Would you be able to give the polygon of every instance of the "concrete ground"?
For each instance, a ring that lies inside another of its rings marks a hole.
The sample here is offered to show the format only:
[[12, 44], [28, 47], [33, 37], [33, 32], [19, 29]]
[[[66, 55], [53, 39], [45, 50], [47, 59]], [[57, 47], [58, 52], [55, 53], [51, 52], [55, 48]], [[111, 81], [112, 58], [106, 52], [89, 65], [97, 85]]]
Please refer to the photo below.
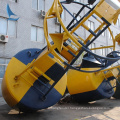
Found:
[[0, 97], [0, 120], [120, 120], [120, 100], [112, 99], [107, 99], [101, 100], [94, 102], [81, 104], [75, 103], [67, 103], [57, 104], [47, 109], [39, 111], [35, 113], [20, 113], [19, 115], [19, 112], [12, 109], [7, 105], [2, 97]]

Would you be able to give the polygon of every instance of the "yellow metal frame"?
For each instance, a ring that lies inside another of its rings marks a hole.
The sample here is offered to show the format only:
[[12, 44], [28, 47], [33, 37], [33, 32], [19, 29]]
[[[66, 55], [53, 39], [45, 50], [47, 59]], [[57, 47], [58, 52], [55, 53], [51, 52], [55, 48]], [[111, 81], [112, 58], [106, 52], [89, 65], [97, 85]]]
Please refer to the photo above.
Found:
[[[86, 20], [90, 17], [95, 13], [97, 14], [97, 16], [101, 18], [102, 17], [101, 14], [98, 13], [99, 10], [98, 9], [101, 4], [106, 5], [105, 1], [103, 0], [100, 1], [99, 3], [91, 13], [86, 17], [70, 32], [67, 30], [60, 16], [62, 13], [63, 9], [61, 4], [59, 0], [54, 0], [53, 4], [52, 6], [46, 14], [45, 18], [44, 19], [44, 34], [47, 42], [48, 52], [45, 53], [47, 54], [52, 53], [57, 59], [61, 61], [62, 65], [62, 66], [66, 67], [63, 63], [66, 61], [60, 57], [55, 50], [57, 47], [60, 53], [63, 47], [66, 51], [68, 51], [70, 46], [67, 49], [63, 44], [63, 42], [67, 40], [69, 38], [73, 41], [71, 42], [78, 50], [76, 51], [73, 49], [75, 55], [77, 55], [78, 54], [80, 49], [81, 49], [82, 45], [78, 42], [79, 38], [83, 41], [84, 44], [86, 44], [89, 39], [90, 41], [93, 36], [91, 33], [86, 40], [82, 39], [79, 35], [78, 38], [72, 34], [76, 31], [74, 30], [76, 30], [81, 26], [82, 26], [86, 29], [89, 30], [89, 28], [84, 24]], [[51, 34], [48, 33], [48, 29], [47, 20], [53, 18], [54, 18], [57, 17], [64, 31], [63, 33]], [[99, 47], [90, 49], [93, 50], [100, 49], [109, 48], [113, 47], [113, 50], [115, 50], [115, 41], [116, 41], [114, 37], [110, 28], [108, 28], [109, 31], [112, 37], [113, 43], [113, 45], [109, 46]], [[38, 57], [37, 59], [30, 63], [25, 70], [15, 77], [15, 79], [19, 79], [17, 78], [19, 77], [34, 65], [39, 59]], [[109, 20], [110, 23], [114, 22], [114, 21], [119, 14], [120, 10], [116, 10], [115, 13]], [[97, 32], [102, 29], [105, 24], [105, 22], [102, 22], [98, 19], [96, 20], [102, 24], [93, 32], [97, 33]], [[55, 44], [53, 45], [50, 44], [49, 39], [49, 34], [53, 40]], [[67, 62], [70, 63], [74, 57], [69, 61]], [[56, 41], [56, 37], [60, 39], [58, 39]], [[115, 18], [113, 18], [114, 16]], [[72, 47], [71, 48], [72, 50]]]
[[[10, 106], [15, 106], [22, 98], [25, 94], [30, 88], [40, 75], [43, 75], [50, 83], [52, 85], [56, 82], [44, 73], [57, 62], [59, 65], [65, 68], [66, 66], [65, 64], [64, 66], [65, 61], [62, 57], [61, 58], [55, 50], [57, 48], [60, 53], [62, 53], [62, 49], [69, 53], [62, 56], [68, 58], [68, 64], [70, 63], [79, 52], [81, 50], [82, 44], [79, 43], [79, 39], [85, 44], [90, 40], [92, 39], [93, 35], [91, 34], [85, 40], [79, 36], [72, 35], [80, 26], [82, 26], [87, 30], [89, 31], [89, 27], [85, 25], [86, 20], [87, 20], [94, 14], [95, 14], [100, 18], [104, 17], [103, 12], [104, 11], [100, 12], [99, 8], [102, 4], [103, 8], [106, 5], [110, 7], [104, 0], [101, 0], [99, 3], [90, 14], [86, 17], [75, 27], [69, 32], [66, 28], [60, 16], [63, 12], [63, 8], [59, 0], [54, 0], [52, 7], [49, 10], [46, 14], [45, 18], [44, 19], [44, 33], [47, 43], [47, 49], [44, 50], [38, 57], [38, 58], [27, 65], [25, 65], [20, 61], [17, 59], [13, 57], [10, 64], [7, 69], [5, 75], [2, 88], [4, 93], [4, 96], [6, 100]], [[67, 76], [66, 75], [65, 73], [55, 86], [52, 86], [62, 95], [63, 95], [66, 87], [67, 77], [70, 77], [70, 79], [75, 77], [78, 83], [76, 89], [76, 85], [73, 89], [71, 94], [76, 94], [80, 88], [79, 89], [79, 84], [83, 84], [82, 88], [83, 87], [81, 92], [85, 92], [91, 90], [93, 90], [99, 86], [104, 79], [109, 77], [112, 76], [118, 77], [118, 72], [117, 68], [120, 68], [120, 66], [114, 66], [116, 67], [111, 67], [107, 69], [102, 70], [98, 72], [90, 73], [81, 72], [73, 70], [68, 71], [68, 73], [71, 72], [75, 74], [71, 78], [71, 74]], [[49, 19], [51, 19], [52, 18], [58, 18], [59, 21], [64, 31], [63, 33], [49, 34], [48, 31], [48, 26], [47, 24]], [[116, 19], [117, 19], [120, 12], [120, 9], [115, 11], [114, 9], [112, 16], [110, 14], [112, 9], [112, 7], [110, 11], [108, 10], [109, 15], [105, 16], [105, 18], [110, 22], [108, 23], [116, 23]], [[113, 45], [109, 46], [100, 47], [91, 49], [92, 50], [107, 48], [113, 47], [113, 50], [115, 50], [115, 42], [118, 41], [119, 43], [119, 36], [115, 39], [110, 28], [108, 28], [113, 40]], [[72, 47], [68, 45], [67, 47], [63, 44], [67, 39], [71, 39], [72, 40], [71, 44], [75, 46], [77, 50], [73, 49]], [[100, 22], [100, 26], [94, 31], [92, 32], [97, 33], [100, 29], [101, 31], [106, 23], [103, 21], [102, 23], [99, 19], [96, 21]], [[71, 80], [71, 81], [68, 85], [70, 84], [70, 90], [72, 85], [75, 85], [73, 80]], [[49, 40], [49, 36], [51, 37], [54, 43], [53, 45], [51, 44]], [[95, 70], [99, 68], [97, 68], [85, 68], [85, 70]], [[80, 81], [79, 78], [85, 80], [85, 82], [90, 81], [85, 85], [84, 81]], [[49, 56], [50, 53], [54, 55], [54, 57], [53, 58]], [[17, 69], [15, 65], [19, 65]], [[107, 70], [106, 74], [103, 73]], [[18, 86], [20, 87], [15, 87]]]
[[[77, 55], [82, 46], [78, 41], [78, 39], [82, 40], [85, 45], [89, 39], [90, 40], [91, 40], [93, 36], [91, 33], [86, 40], [85, 40], [79, 36], [73, 36], [73, 33], [81, 26], [82, 26], [87, 30], [89, 30], [88, 26], [87, 26], [84, 24], [86, 20], [94, 14], [95, 14], [100, 18], [102, 18], [104, 15], [103, 16], [101, 15], [105, 13], [100, 13], [99, 15], [99, 8], [102, 4], [102, 6], [108, 5], [107, 6], [111, 7], [111, 6], [107, 4], [104, 0], [101, 0], [99, 3], [90, 14], [86, 17], [74, 28], [73, 28], [71, 32], [68, 31], [64, 25], [64, 24], [60, 16], [61, 15], [63, 10], [62, 5], [61, 5], [59, 0], [54, 0], [52, 7], [50, 8], [45, 17], [44, 22], [44, 32], [48, 47], [49, 52], [53, 52], [51, 53], [55, 55], [55, 57], [56, 57], [63, 63], [65, 62], [56, 52], [55, 50], [57, 47], [60, 53], [63, 47], [67, 52], [68, 50], [69, 49], [64, 47], [66, 46], [63, 46], [63, 42], [67, 40], [64, 38], [70, 38], [72, 40], [72, 44], [76, 46], [77, 46], [78, 50], [75, 53], [75, 55]], [[58, 44], [52, 45], [50, 44], [48, 36], [49, 36], [48, 29], [47, 20], [53, 18], [55, 18], [56, 16], [59, 21], [64, 31], [64, 33], [60, 33], [58, 36], [58, 37], [63, 36], [61, 40], [62, 41], [53, 40]], [[109, 30], [111, 37], [112, 35], [113, 45], [101, 47], [93, 48], [90, 50], [102, 49], [107, 48], [111, 48], [112, 46], [114, 51], [115, 49], [115, 39], [110, 28], [107, 29]], [[110, 19], [106, 19], [111, 23], [114, 22], [115, 24], [115, 21], [119, 14], [120, 10], [114, 10], [114, 14], [113, 15], [108, 17]], [[98, 19], [96, 19], [101, 25], [93, 32], [96, 33], [103, 28], [106, 23], [101, 21]], [[109, 14], [111, 14], [111, 11], [106, 12]], [[112, 11], [112, 8], [111, 9]], [[59, 44], [60, 43], [62, 44]], [[70, 64], [70, 61], [69, 62]]]

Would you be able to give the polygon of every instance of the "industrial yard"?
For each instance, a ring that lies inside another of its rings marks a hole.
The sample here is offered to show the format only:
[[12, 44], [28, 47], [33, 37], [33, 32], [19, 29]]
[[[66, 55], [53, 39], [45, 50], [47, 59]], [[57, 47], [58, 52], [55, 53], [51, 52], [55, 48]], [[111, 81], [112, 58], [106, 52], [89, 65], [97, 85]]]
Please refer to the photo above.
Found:
[[67, 103], [57, 104], [47, 109], [38, 111], [39, 112], [31, 113], [19, 113], [19, 112], [15, 110], [10, 108], [6, 103], [2, 97], [0, 97], [0, 120], [34, 120], [32, 119], [37, 120], [120, 120], [120, 100], [112, 99], [107, 99], [96, 101], [89, 103], [75, 103], [71, 102]]
[[88, 1], [78, 0], [35, 0], [28, 1], [20, 0], [1, 1], [0, 30], [0, 89], [0, 120], [120, 120], [120, 0], [86, 0]]

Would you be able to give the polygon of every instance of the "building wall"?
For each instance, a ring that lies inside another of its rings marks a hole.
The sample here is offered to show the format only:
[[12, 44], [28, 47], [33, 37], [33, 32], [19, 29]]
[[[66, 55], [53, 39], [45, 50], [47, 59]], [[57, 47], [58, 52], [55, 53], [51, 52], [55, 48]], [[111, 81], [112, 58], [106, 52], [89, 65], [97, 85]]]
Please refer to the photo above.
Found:
[[[44, 48], [42, 47], [46, 46], [46, 40], [45, 42], [41, 44], [40, 42], [31, 41], [31, 25], [38, 26], [42, 28], [43, 28], [43, 21], [44, 19], [40, 17], [40, 11], [38, 11], [32, 8], [32, 0], [18, 0], [18, 2], [17, 3], [12, 1], [13, 0], [0, 0], [0, 17], [3, 18], [8, 18], [7, 12], [6, 9], [8, 3], [11, 9], [19, 18], [19, 21], [18, 19], [17, 24], [16, 37], [10, 37], [10, 35], [7, 43], [1, 43], [0, 41], [0, 59], [2, 59], [2, 61], [8, 59], [8, 60], [14, 56], [15, 54], [24, 49], [31, 48]], [[51, 0], [45, 0], [45, 11], [49, 11], [47, 10], [51, 7], [53, 0], [50, 1], [52, 2], [48, 2]], [[50, 30], [51, 32], [55, 32], [55, 25], [53, 19], [51, 22]], [[0, 85], [1, 87], [1, 83], [2, 79], [0, 79]], [[0, 97], [1, 95], [1, 88], [0, 90]]]
[[[8, 18], [7, 12], [6, 11], [6, 7], [8, 3], [10, 7], [13, 12], [19, 17], [20, 17], [17, 23], [16, 37], [10, 37], [9, 35], [9, 39], [7, 43], [1, 43], [0, 41], [0, 59], [5, 59], [5, 61], [9, 60], [11, 58], [17, 53], [21, 50], [29, 48], [44, 48], [42, 47], [46, 46], [46, 41], [43, 43], [32, 41], [31, 40], [31, 25], [37, 26], [43, 28], [43, 21], [44, 19], [40, 17], [40, 11], [38, 11], [32, 8], [32, 0], [18, 0], [18, 2], [17, 3], [12, 0], [0, 0], [0, 17], [7, 18]], [[108, 45], [112, 44], [112, 40], [110, 38], [109, 40], [108, 31], [109, 30], [105, 31], [105, 36], [100, 36], [96, 42], [95, 40], [95, 46], [98, 47], [102, 45]], [[51, 19], [49, 22], [49, 31], [50, 33], [59, 32], [60, 28], [60, 26], [56, 24], [55, 23], [55, 19]], [[73, 14], [77, 12], [80, 8], [80, 6], [74, 4], [73, 3], [71, 8], [71, 5], [65, 5], [69, 11]], [[88, 32], [85, 31], [85, 29], [81, 28], [80, 27], [77, 31], [78, 34], [84, 39], [88, 36]], [[68, 25], [68, 24], [72, 18], [72, 17], [68, 15], [66, 11], [65, 11], [64, 15], [64, 19], [63, 21], [66, 26]], [[50, 7], [51, 7], [53, 0], [44, 0], [45, 4], [45, 12], [47, 12]], [[112, 25], [111, 27], [113, 31], [114, 36], [115, 35], [120, 32], [120, 25]], [[86, 8], [81, 15], [82, 17], [87, 10]], [[98, 26], [98, 22], [94, 22], [95, 26], [95, 28]], [[88, 20], [93, 21], [94, 21], [92, 17]], [[81, 2], [85, 3], [87, 1], [81, 0]], [[110, 51], [106, 49], [106, 54]], [[98, 54], [100, 53], [97, 49], [96, 53]], [[88, 25], [88, 21], [84, 24]], [[8, 62], [6, 62], [5, 65], [6, 67]], [[2, 80], [3, 79], [0, 79], [0, 85]], [[0, 97], [1, 95], [1, 89], [0, 91]], [[98, 2], [98, 1], [99, 0], [95, 1]], [[116, 48], [119, 49], [119, 47]]]

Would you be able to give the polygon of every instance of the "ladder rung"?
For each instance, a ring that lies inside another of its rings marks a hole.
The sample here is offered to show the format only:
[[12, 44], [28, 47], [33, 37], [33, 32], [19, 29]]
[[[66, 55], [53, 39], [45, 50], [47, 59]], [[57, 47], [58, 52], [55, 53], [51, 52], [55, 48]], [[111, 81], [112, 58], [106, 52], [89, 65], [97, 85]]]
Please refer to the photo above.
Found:
[[76, 55], [72, 52], [69, 50], [68, 51], [72, 56], [76, 57]]
[[[35, 78], [37, 80], [38, 79], [38, 83], [39, 82], [43, 85], [48, 89], [50, 89], [51, 88], [46, 85], [41, 81], [34, 75], [33, 74], [29, 72], [29, 74]], [[33, 87], [37, 90], [43, 95], [45, 95], [45, 93], [44, 93], [33, 85]], [[49, 91], [50, 90], [48, 90], [48, 91]]]
[[50, 88], [46, 85], [38, 78], [33, 74], [30, 72], [28, 73], [37, 80], [37, 78], [39, 82], [43, 85], [49, 89]]
[[49, 87], [45, 84], [39, 79], [38, 78], [38, 82], [39, 82], [43, 85], [49, 89], [51, 87]]
[[73, 56], [76, 57], [76, 55], [67, 48], [64, 46], [62, 47]]
[[48, 80], [50, 81], [52, 79], [44, 73], [39, 69], [35, 67], [32, 69], [38, 74], [43, 76]]
[[88, 30], [92, 35], [97, 36], [96, 33], [95, 33], [90, 29]]
[[95, 34], [89, 27], [84, 24], [82, 24], [82, 28], [83, 27], [87, 30], [93, 35], [96, 36], [96, 32]]
[[40, 90], [34, 86], [33, 86], [35, 89], [43, 95], [45, 95], [45, 93], [44, 93]]
[[37, 80], [38, 79], [33, 73], [29, 72], [28, 73]]
[[56, 82], [54, 82], [50, 88], [42, 97], [43, 101], [44, 99], [44, 97], [45, 99], [48, 94], [56, 84]]

